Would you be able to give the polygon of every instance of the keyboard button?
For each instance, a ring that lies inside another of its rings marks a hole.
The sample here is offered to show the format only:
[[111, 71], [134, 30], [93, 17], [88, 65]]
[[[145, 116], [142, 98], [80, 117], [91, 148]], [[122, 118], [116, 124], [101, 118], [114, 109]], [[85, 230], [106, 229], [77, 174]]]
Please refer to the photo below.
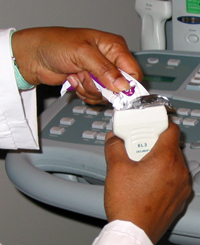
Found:
[[174, 66], [178, 66], [179, 65], [181, 61], [178, 59], [169, 59], [167, 63], [167, 65]]
[[84, 114], [86, 112], [87, 108], [86, 106], [75, 106], [72, 111], [75, 113]]
[[151, 57], [147, 59], [148, 63], [153, 64], [155, 64], [159, 62], [159, 59], [157, 58], [151, 58]]
[[100, 140], [105, 140], [106, 135], [107, 134], [103, 132], [99, 132], [97, 135], [97, 139]]
[[200, 171], [199, 171], [195, 174], [194, 178], [193, 178], [195, 183], [199, 185], [200, 185]]
[[178, 124], [178, 125], [182, 123], [183, 119], [180, 117], [173, 116], [169, 118], [172, 119], [170, 120], [176, 124]]
[[188, 168], [191, 173], [192, 171], [193, 170], [198, 167], [199, 167], [199, 162], [195, 161], [189, 161], [188, 164]]
[[200, 85], [195, 83], [191, 83], [191, 82], [187, 84], [186, 89], [186, 90], [199, 91], [200, 91]]
[[178, 116], [179, 115], [183, 115], [187, 116], [190, 115], [191, 111], [190, 109], [184, 108], [179, 108], [177, 111]]
[[95, 139], [96, 135], [97, 137], [97, 132], [87, 130], [83, 132], [82, 137], [84, 138], [91, 139]]
[[109, 122], [106, 126], [107, 131], [108, 130], [112, 130], [113, 122], [112, 124], [112, 120], [111, 118]]
[[86, 114], [91, 115], [98, 115], [100, 112], [102, 108], [100, 107], [92, 107], [90, 109], [89, 107], [86, 111]]
[[188, 126], [195, 126], [198, 122], [198, 120], [197, 119], [189, 118], [185, 118], [183, 121], [183, 125]]
[[113, 110], [109, 109], [108, 109], [104, 112], [104, 116], [111, 117], [113, 116]]
[[106, 122], [100, 121], [96, 121], [92, 123], [92, 128], [99, 129], [104, 129], [106, 126]]
[[198, 71], [197, 73], [196, 71], [195, 77], [199, 77], [200, 79], [200, 71]]
[[195, 77], [191, 79], [191, 83], [200, 84], [200, 77]]
[[65, 129], [61, 127], [55, 127], [57, 126], [53, 127], [50, 129], [50, 134], [58, 135], [62, 135], [65, 131]]
[[61, 118], [60, 123], [60, 124], [65, 125], [71, 125], [75, 122], [74, 118], [70, 118], [65, 117]]
[[200, 149], [200, 142], [198, 141], [196, 142], [194, 142], [190, 144], [190, 148], [193, 149]]
[[191, 116], [193, 116], [200, 117], [200, 110], [196, 109], [194, 109], [193, 111], [192, 109]]

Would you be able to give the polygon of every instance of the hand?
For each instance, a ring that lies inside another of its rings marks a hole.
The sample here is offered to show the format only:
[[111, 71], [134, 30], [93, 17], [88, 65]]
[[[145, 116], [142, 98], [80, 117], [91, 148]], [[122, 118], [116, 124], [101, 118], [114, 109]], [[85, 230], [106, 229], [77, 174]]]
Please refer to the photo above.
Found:
[[132, 222], [144, 230], [154, 244], [157, 242], [165, 232], [175, 218], [182, 210], [184, 202], [188, 197], [191, 192], [191, 187], [189, 183], [189, 175], [184, 160], [183, 156], [179, 147], [179, 128], [171, 122], [168, 129], [162, 133], [152, 150], [139, 162], [135, 162], [129, 159], [124, 147], [123, 141], [109, 133], [106, 140], [105, 151], [107, 163], [107, 176], [105, 186], [105, 206], [107, 217], [109, 222], [118, 219]]
[[102, 100], [101, 92], [98, 92], [89, 75], [90, 72], [96, 77], [109, 89], [116, 92], [129, 89], [129, 83], [123, 77], [117, 68], [121, 69], [133, 76], [138, 80], [142, 80], [142, 73], [137, 63], [129, 51], [125, 40], [120, 36], [108, 33], [90, 29], [85, 29], [57, 27], [46, 27], [42, 28], [34, 28], [18, 31], [13, 34], [12, 41], [13, 52], [20, 71], [26, 81], [33, 85], [37, 85], [41, 83], [52, 85], [61, 85], [68, 79], [69, 81], [76, 90], [82, 99], [89, 103], [96, 103]]

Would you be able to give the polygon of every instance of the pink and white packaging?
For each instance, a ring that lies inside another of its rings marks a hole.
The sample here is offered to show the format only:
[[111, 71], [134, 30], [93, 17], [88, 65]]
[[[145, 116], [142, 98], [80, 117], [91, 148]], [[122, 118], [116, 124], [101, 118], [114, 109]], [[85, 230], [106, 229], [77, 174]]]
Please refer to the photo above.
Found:
[[[133, 101], [140, 96], [149, 95], [148, 91], [142, 86], [140, 82], [139, 82], [134, 78], [125, 72], [121, 70], [120, 71], [121, 73], [126, 79], [130, 84], [131, 88], [127, 91], [124, 91], [117, 93], [107, 89], [98, 79], [91, 74], [90, 74], [92, 79], [94, 83], [97, 88], [102, 94], [113, 106], [116, 110], [128, 109], [131, 108], [132, 104]], [[71, 84], [67, 81], [63, 84], [61, 91], [61, 96], [62, 96], [71, 88]]]

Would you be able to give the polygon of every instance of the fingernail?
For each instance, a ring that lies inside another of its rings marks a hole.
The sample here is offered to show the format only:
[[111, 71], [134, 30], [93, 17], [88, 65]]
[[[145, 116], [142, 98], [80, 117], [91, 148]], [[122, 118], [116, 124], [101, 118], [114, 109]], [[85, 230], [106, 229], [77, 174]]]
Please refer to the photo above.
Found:
[[114, 82], [115, 83], [113, 83], [115, 87], [121, 91], [130, 89], [130, 84], [129, 83], [126, 79], [122, 77], [118, 77]]
[[77, 79], [76, 79], [72, 76], [68, 76], [67, 79], [74, 89], [75, 88], [78, 86], [78, 82]]

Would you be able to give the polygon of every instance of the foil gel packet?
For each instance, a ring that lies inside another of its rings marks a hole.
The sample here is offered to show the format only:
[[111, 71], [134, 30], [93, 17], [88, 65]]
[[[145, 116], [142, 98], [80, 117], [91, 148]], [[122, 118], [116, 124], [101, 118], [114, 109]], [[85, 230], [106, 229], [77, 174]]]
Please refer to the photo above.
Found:
[[[131, 108], [132, 106], [133, 101], [139, 97], [146, 95], [149, 95], [148, 91], [142, 86], [140, 82], [139, 82], [134, 78], [125, 72], [121, 70], [120, 71], [121, 73], [126, 79], [130, 84], [130, 89], [126, 91], [122, 91], [118, 93], [112, 92], [114, 91], [109, 90], [95, 77], [91, 74], [90, 75], [94, 83], [97, 88], [102, 94], [113, 106], [116, 110], [122, 110]], [[67, 80], [63, 85], [61, 91], [61, 96], [63, 96], [67, 91], [71, 89], [71, 85]]]

